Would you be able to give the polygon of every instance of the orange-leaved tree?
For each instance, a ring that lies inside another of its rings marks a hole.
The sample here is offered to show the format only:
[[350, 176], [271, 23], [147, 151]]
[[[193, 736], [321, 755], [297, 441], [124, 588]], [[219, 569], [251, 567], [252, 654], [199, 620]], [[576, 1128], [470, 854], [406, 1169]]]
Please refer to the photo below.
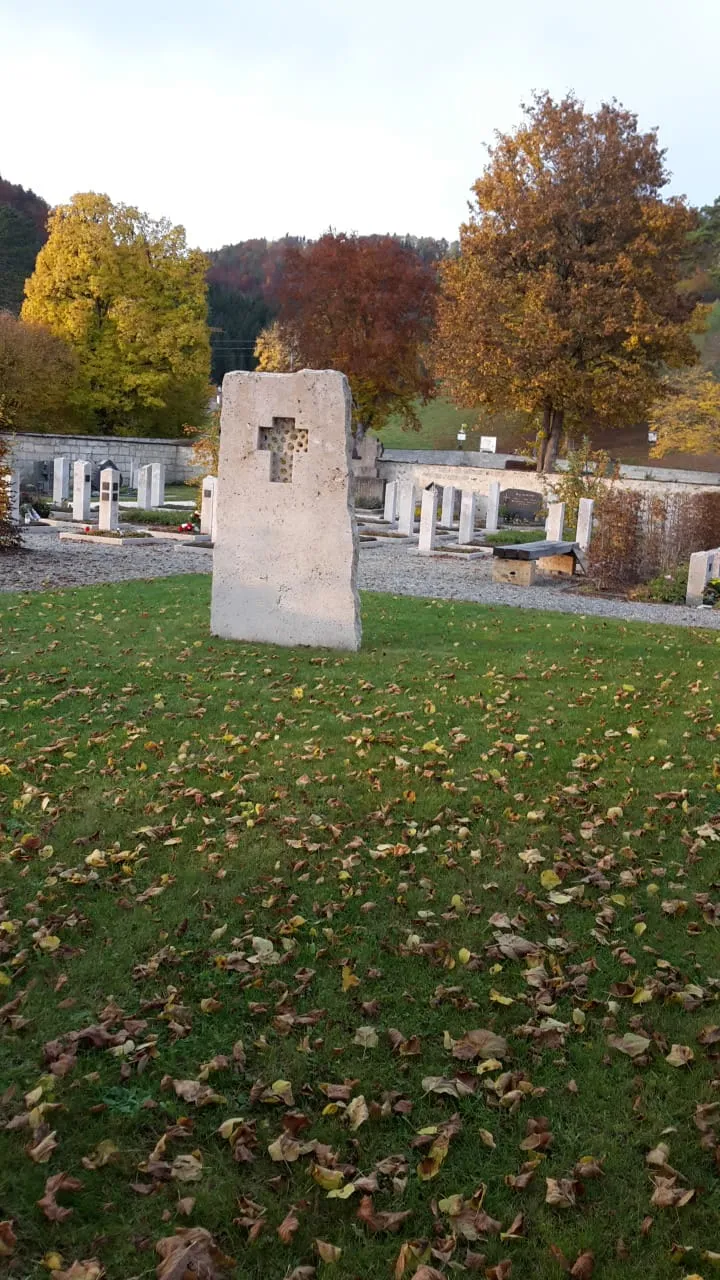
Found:
[[656, 395], [663, 368], [692, 364], [696, 358], [688, 323], [693, 301], [677, 292], [686, 240], [695, 218], [681, 198], [661, 198], [668, 176], [655, 130], [639, 133], [636, 115], [611, 102], [592, 114], [571, 94], [558, 103], [543, 92], [525, 108], [525, 121], [511, 134], [498, 134], [483, 175], [475, 182], [470, 221], [460, 229], [460, 255], [443, 264], [436, 351], [438, 371], [458, 404], [479, 403], [493, 410], [521, 409], [535, 414], [539, 424], [538, 471], [553, 469], [565, 428], [631, 424], [644, 416]]
[[279, 291], [280, 325], [296, 341], [302, 367], [339, 369], [347, 375], [352, 391], [355, 438], [360, 439], [368, 429], [380, 429], [391, 414], [398, 414], [409, 428], [419, 427], [415, 402], [433, 397], [435, 386], [425, 358], [435, 314], [437, 275], [435, 267], [422, 261], [416, 253], [390, 237], [360, 236], [329, 232], [308, 247], [287, 250]]

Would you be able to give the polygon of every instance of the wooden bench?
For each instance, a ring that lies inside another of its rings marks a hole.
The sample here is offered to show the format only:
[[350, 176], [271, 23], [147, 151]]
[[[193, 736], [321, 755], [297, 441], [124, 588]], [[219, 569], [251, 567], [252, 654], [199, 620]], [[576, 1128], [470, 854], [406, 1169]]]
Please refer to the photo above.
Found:
[[572, 576], [575, 572], [577, 564], [583, 565], [579, 545], [573, 542], [539, 540], [533, 542], [494, 546], [492, 581], [527, 586], [534, 584], [537, 567], [543, 573], [553, 576]]

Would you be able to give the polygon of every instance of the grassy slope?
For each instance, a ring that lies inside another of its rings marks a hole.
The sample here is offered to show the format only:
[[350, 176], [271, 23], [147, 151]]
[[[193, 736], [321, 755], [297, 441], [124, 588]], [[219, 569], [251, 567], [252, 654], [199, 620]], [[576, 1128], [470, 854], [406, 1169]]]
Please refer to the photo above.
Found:
[[[701, 1151], [693, 1108], [716, 1099], [717, 1048], [699, 1043], [701, 1028], [718, 1022], [715, 910], [696, 905], [695, 892], [717, 897], [717, 848], [704, 824], [719, 811], [718, 636], [441, 602], [365, 597], [365, 648], [346, 656], [228, 644], [207, 635], [208, 580], [193, 577], [0, 600], [3, 649], [0, 838], [5, 911], [4, 998], [27, 997], [5, 1016], [0, 1052], [4, 1120], [26, 1112], [22, 1096], [41, 1082], [58, 1146], [46, 1165], [29, 1159], [30, 1131], [0, 1132], [0, 1218], [13, 1219], [18, 1240], [10, 1275], [39, 1278], [43, 1254], [101, 1259], [111, 1280], [154, 1273], [154, 1241], [188, 1222], [210, 1229], [242, 1277], [275, 1278], [313, 1262], [316, 1237], [344, 1249], [331, 1277], [388, 1277], [404, 1240], [428, 1240], [462, 1263], [468, 1247], [489, 1261], [514, 1258], [514, 1277], [561, 1275], [548, 1248], [595, 1251], [596, 1276], [663, 1279], [705, 1268], [697, 1250], [713, 1246], [720, 1196], [712, 1150]], [[398, 1235], [371, 1232], [355, 1218], [362, 1193], [330, 1200], [311, 1175], [311, 1156], [274, 1164], [266, 1154], [288, 1108], [250, 1099], [254, 1084], [292, 1083], [294, 1108], [309, 1121], [298, 1137], [327, 1143], [348, 1183], [394, 1153], [409, 1163], [397, 1184], [380, 1172], [374, 1209], [411, 1212]], [[134, 1049], [125, 1056], [84, 1044], [68, 1074], [49, 1084], [41, 1045], [102, 1020], [115, 1032], [129, 1016]], [[507, 1230], [518, 1211], [524, 1214], [523, 1239], [453, 1244], [445, 1197], [474, 1194], [485, 1183], [487, 1212]], [[653, 1208], [645, 1154], [663, 1139], [696, 1198], [680, 1210]], [[419, 1180], [416, 1132], [456, 1114], [463, 1123], [436, 1178]], [[456, 1060], [442, 1040], [489, 1027], [509, 1039], [502, 1069]], [[200, 1108], [178, 1099], [163, 1077], [196, 1080], [215, 1055], [230, 1056], [242, 1038], [247, 1066], [221, 1065], [206, 1078], [225, 1100]], [[601, 1157], [605, 1176], [581, 1186], [574, 1209], [545, 1205], [545, 1177], [571, 1177], [576, 1160]], [[527, 1191], [513, 1191], [503, 1181], [533, 1155], [521, 1149], [529, 1121], [544, 1116], [554, 1137]], [[36, 1205], [48, 1176], [63, 1170], [82, 1179], [83, 1189], [58, 1198], [75, 1210], [65, 1223], [49, 1223]], [[319, 1085], [345, 1081], [367, 1101], [370, 1118], [353, 1132]], [[238, 1163], [216, 1129], [224, 1119], [241, 1116], [253, 1124], [258, 1143], [253, 1163]], [[633, 1028], [647, 1031], [653, 1047], [639, 1065], [608, 1046], [607, 1036]], [[426, 1077], [466, 1073], [476, 1093], [458, 1100], [427, 1091]], [[200, 1182], [163, 1181], [175, 1156], [195, 1151], [204, 1163]], [[541, 949], [528, 961], [509, 960], [493, 948], [511, 928]], [[238, 1196], [264, 1206], [267, 1226], [250, 1246]], [[143, 1167], [157, 1141], [184, 1115], [193, 1126], [170, 1137], [155, 1180]], [[249, 964], [253, 936], [272, 940], [280, 964]], [[89, 1170], [80, 1163], [106, 1138], [117, 1147], [104, 1167]], [[673, 1042], [692, 1046], [695, 1063], [678, 1070], [664, 1060]], [[548, 1043], [526, 1037], [549, 1015], [567, 1027]], [[408, 1056], [390, 1046], [389, 1027], [420, 1039]], [[288, 1245], [275, 1232], [292, 1204], [300, 1225]], [[518, 1088], [514, 1106], [500, 1106], [487, 1081]], [[361, 1026], [377, 1028], [376, 1049], [353, 1043]], [[669, 1248], [674, 1240], [692, 1248], [679, 1271]], [[196, 1198], [190, 1219], [176, 1217], [177, 1197]], [[517, 855], [530, 847], [545, 860], [529, 868]], [[495, 1151], [481, 1143], [480, 1128], [494, 1134]], [[555, 868], [555, 890], [538, 876]]]
[[[387, 448], [406, 449], [453, 449], [457, 447], [457, 431], [463, 421], [469, 426], [468, 438], [464, 445], [465, 450], [479, 448], [478, 410], [457, 409], [448, 401], [441, 397], [425, 406], [417, 406], [423, 429], [416, 433], [403, 430], [400, 420], [392, 420], [379, 436]], [[593, 447], [605, 449], [623, 464], [701, 470], [720, 471], [720, 455], [711, 453], [700, 455], [671, 453], [660, 459], [650, 459], [646, 427], [641, 426], [599, 431], [593, 434]], [[482, 425], [482, 433], [497, 436], [497, 452], [527, 453], [530, 433], [522, 416], [499, 415]]]

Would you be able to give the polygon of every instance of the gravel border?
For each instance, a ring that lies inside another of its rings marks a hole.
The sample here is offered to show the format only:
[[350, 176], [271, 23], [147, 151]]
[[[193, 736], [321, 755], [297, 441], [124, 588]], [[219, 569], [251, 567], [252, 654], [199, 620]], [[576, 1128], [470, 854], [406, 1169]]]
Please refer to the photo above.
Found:
[[[409, 596], [455, 600], [632, 621], [720, 630], [720, 610], [694, 609], [681, 606], [632, 602], [577, 594], [569, 582], [553, 579], [525, 588], [491, 582], [492, 558], [462, 560], [456, 555], [421, 557], [414, 546], [389, 540], [361, 544], [359, 568], [359, 587], [364, 590]], [[0, 592], [52, 590], [103, 583], [156, 578], [191, 573], [211, 573], [212, 549], [184, 544], [177, 540], [154, 540], [137, 546], [107, 547], [59, 540], [58, 528], [44, 527], [24, 530], [24, 550], [0, 556]]]

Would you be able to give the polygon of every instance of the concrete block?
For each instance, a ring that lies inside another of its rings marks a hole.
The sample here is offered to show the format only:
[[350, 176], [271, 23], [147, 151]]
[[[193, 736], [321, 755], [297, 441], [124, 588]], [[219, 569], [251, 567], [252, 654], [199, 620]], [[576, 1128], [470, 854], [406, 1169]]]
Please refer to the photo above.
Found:
[[351, 396], [345, 375], [335, 371], [304, 370], [290, 374], [232, 372], [224, 380], [212, 594], [211, 631], [224, 638], [284, 645], [308, 645], [350, 650], [359, 649], [361, 633], [357, 576], [358, 539], [350, 495], [351, 437]]
[[536, 572], [536, 562], [506, 559], [499, 557], [494, 557], [492, 565], [492, 582], [505, 583], [526, 587], [534, 584]]
[[384, 519], [390, 523], [394, 523], [397, 517], [398, 485], [397, 481], [390, 481], [386, 483], [384, 497]]
[[150, 504], [151, 508], [157, 508], [163, 506], [165, 499], [165, 477], [166, 473], [165, 464], [160, 462], [154, 462], [151, 466], [151, 499]]
[[545, 574], [549, 576], [571, 576], [575, 573], [576, 561], [574, 555], [558, 555], [556, 556], [544, 556], [536, 562], [538, 570], [541, 574]]
[[152, 464], [147, 464], [139, 467], [137, 475], [137, 504], [140, 509], [147, 510], [151, 508], [151, 486]]

